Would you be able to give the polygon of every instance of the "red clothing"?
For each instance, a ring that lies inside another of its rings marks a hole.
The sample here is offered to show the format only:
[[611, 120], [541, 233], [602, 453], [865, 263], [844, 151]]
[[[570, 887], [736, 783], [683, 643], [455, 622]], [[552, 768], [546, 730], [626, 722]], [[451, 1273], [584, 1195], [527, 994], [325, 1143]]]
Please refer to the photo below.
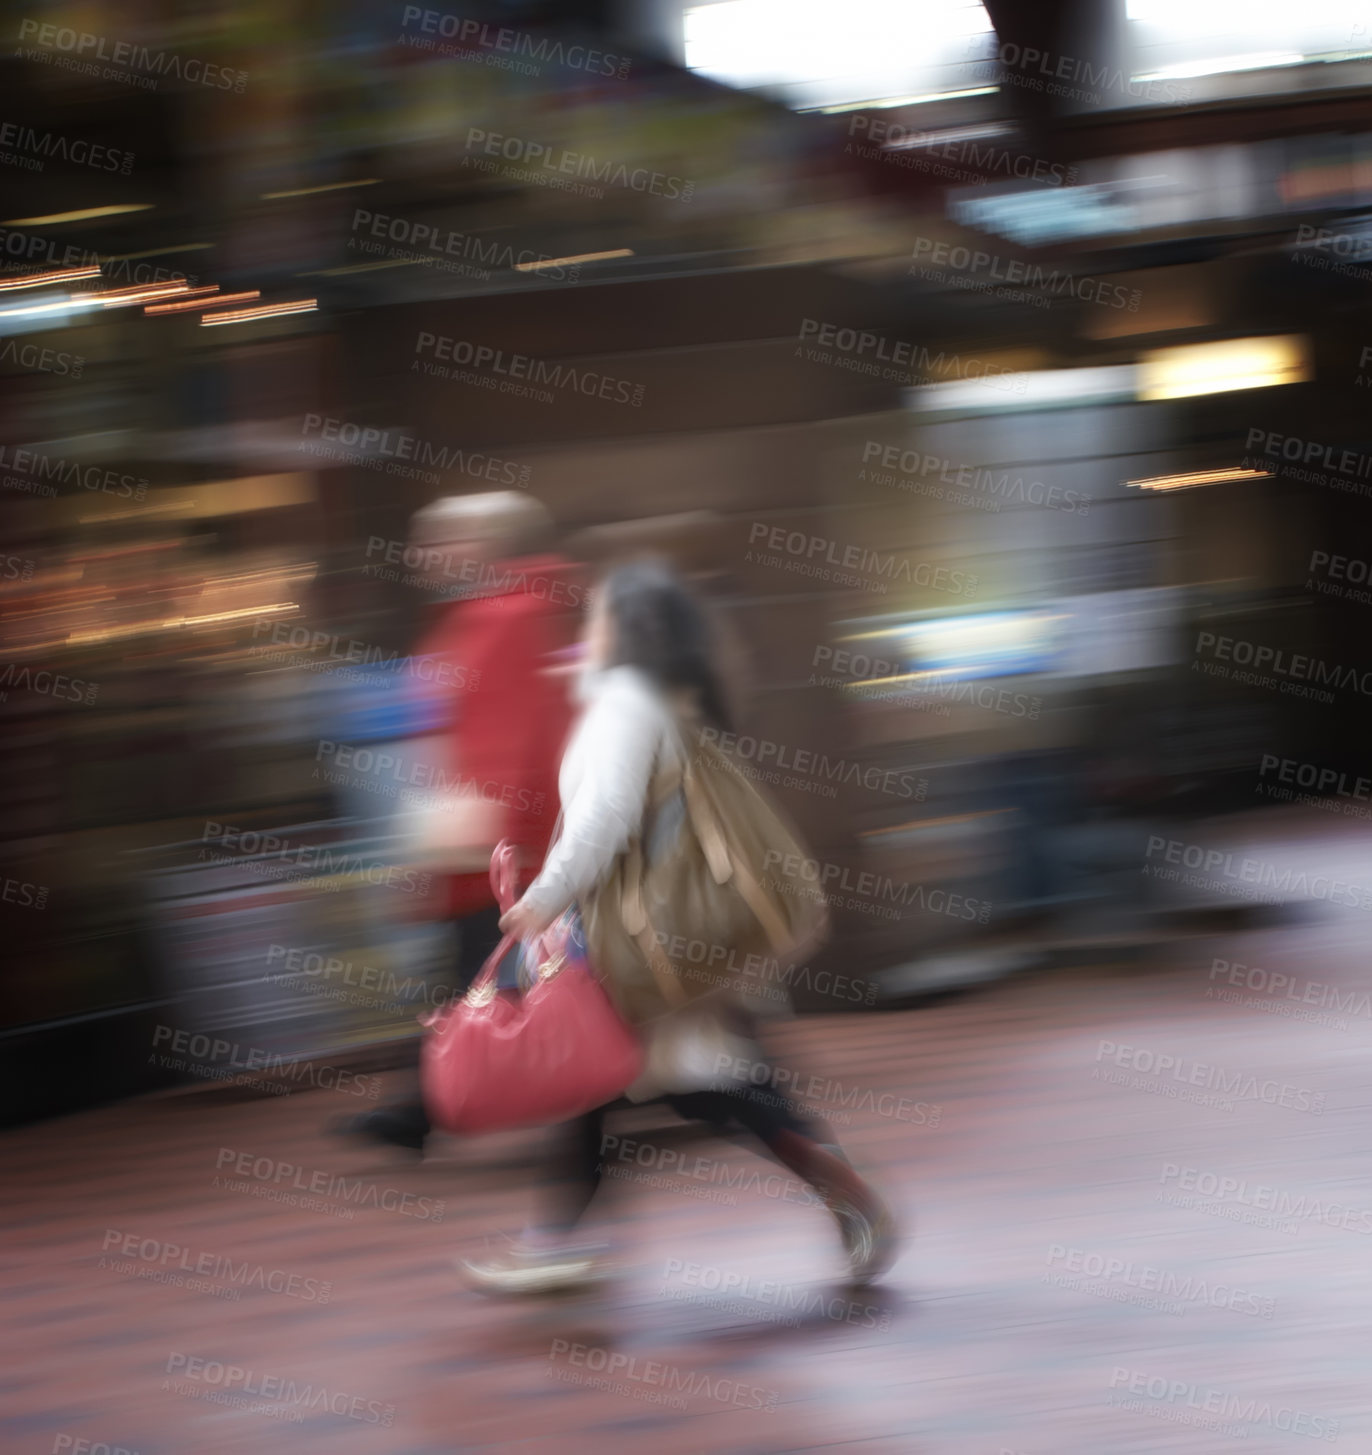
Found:
[[[416, 655], [443, 657], [462, 670], [451, 696], [451, 713], [444, 739], [452, 745], [452, 758], [443, 768], [466, 782], [475, 780], [483, 797], [505, 806], [500, 836], [519, 844], [524, 862], [521, 882], [526, 884], [538, 870], [550, 842], [559, 812], [557, 780], [563, 746], [573, 714], [566, 677], [548, 675], [553, 653], [570, 638], [566, 618], [581, 596], [578, 587], [570, 582], [571, 564], [552, 555], [491, 564], [483, 574], [491, 577], [490, 594], [447, 606], [437, 624], [416, 648]], [[447, 912], [462, 917], [495, 902], [487, 874], [449, 875]]]

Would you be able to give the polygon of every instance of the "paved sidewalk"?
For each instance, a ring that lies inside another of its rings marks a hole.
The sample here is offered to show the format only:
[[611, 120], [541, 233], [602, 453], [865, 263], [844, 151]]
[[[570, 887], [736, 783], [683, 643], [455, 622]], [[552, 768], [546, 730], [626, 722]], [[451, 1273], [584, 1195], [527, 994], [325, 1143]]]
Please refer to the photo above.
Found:
[[919, 1011], [786, 1022], [771, 1028], [777, 1061], [914, 1221], [914, 1238], [884, 1288], [855, 1298], [839, 1287], [830, 1226], [753, 1151], [639, 1114], [612, 1126], [625, 1152], [604, 1204], [627, 1264], [615, 1284], [593, 1297], [505, 1305], [463, 1292], [450, 1268], [454, 1252], [522, 1222], [534, 1190], [536, 1137], [446, 1143], [423, 1165], [327, 1139], [324, 1122], [367, 1102], [328, 1090], [239, 1104], [196, 1097], [128, 1104], [7, 1133], [3, 1260], [6, 1317], [0, 1447], [8, 1454], [157, 1455], [431, 1455], [475, 1451], [754, 1455], [807, 1450], [874, 1455], [1078, 1455], [1305, 1451], [1334, 1434], [1342, 1451], [1372, 1451], [1372, 1396], [1365, 1373], [1372, 1330], [1372, 1179], [1367, 1154], [1372, 1014], [1368, 912], [1323, 902], [1312, 920], [1259, 933], [1176, 945], [1164, 965], [1034, 975]]

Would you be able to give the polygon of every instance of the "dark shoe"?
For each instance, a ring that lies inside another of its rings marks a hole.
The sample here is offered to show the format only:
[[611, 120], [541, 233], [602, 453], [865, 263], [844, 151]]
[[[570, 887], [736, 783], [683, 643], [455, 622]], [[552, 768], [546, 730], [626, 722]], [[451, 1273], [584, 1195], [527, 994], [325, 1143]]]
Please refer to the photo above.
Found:
[[339, 1134], [363, 1138], [372, 1142], [406, 1149], [422, 1154], [431, 1125], [421, 1105], [398, 1104], [376, 1108], [358, 1116], [345, 1119], [334, 1127]]
[[882, 1200], [858, 1174], [837, 1147], [827, 1147], [790, 1131], [779, 1134], [772, 1149], [782, 1162], [818, 1191], [835, 1219], [848, 1262], [851, 1283], [859, 1288], [871, 1284], [891, 1267], [899, 1253], [899, 1235], [894, 1216]]

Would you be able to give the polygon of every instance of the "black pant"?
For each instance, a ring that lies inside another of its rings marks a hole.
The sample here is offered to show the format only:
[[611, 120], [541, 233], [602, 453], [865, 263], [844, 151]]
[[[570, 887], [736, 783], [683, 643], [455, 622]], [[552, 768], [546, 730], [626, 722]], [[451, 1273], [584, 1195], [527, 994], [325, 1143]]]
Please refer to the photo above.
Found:
[[[501, 938], [499, 927], [500, 909], [493, 905], [457, 920], [458, 946], [453, 982], [454, 996], [465, 994], [487, 960], [497, 947]], [[384, 1110], [391, 1115], [404, 1118], [421, 1137], [427, 1137], [433, 1128], [420, 1096], [417, 1092], [411, 1100], [392, 1104]]]
[[[601, 1184], [606, 1156], [604, 1149], [604, 1118], [608, 1108], [603, 1106], [556, 1129], [554, 1155], [551, 1170], [556, 1180], [550, 1189], [551, 1205], [547, 1219], [549, 1227], [566, 1233], [580, 1221]], [[742, 1085], [734, 1089], [682, 1093], [660, 1098], [686, 1121], [705, 1121], [724, 1131], [730, 1122], [738, 1123], [770, 1149], [781, 1132], [791, 1132], [817, 1141], [817, 1128], [800, 1116], [787, 1098], [776, 1093]]]
[[458, 919], [457, 924], [459, 940], [454, 981], [455, 994], [465, 994], [486, 961], [497, 947], [501, 938], [499, 927], [500, 909], [493, 905]]

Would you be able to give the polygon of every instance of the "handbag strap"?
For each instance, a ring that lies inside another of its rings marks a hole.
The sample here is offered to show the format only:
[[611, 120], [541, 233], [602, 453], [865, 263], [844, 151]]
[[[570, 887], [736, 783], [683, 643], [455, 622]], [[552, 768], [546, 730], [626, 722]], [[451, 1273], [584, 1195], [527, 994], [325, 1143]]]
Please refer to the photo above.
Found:
[[519, 855], [517, 846], [511, 840], [502, 840], [495, 848], [491, 856], [489, 871], [490, 883], [502, 915], [512, 906], [517, 897]]

